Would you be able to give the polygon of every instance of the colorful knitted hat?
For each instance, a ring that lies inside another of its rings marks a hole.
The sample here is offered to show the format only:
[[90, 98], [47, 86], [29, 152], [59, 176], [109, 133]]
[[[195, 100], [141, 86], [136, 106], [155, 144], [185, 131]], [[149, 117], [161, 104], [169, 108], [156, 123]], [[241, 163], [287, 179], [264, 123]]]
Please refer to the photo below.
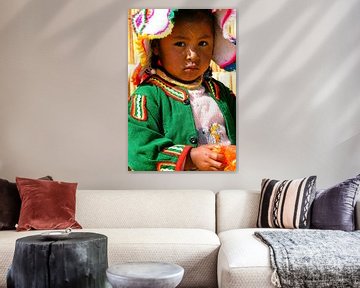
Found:
[[[138, 85], [146, 75], [150, 73], [152, 52], [151, 47], [150, 40], [164, 38], [170, 34], [174, 26], [174, 12], [178, 9], [142, 9], [132, 16], [132, 25], [137, 36], [136, 44], [136, 48], [140, 56], [140, 62], [135, 69], [132, 78], [133, 84]], [[232, 71], [236, 69], [236, 39], [227, 33], [228, 27], [236, 16], [236, 9], [213, 9], [212, 12], [216, 19], [214, 43], [213, 61], [220, 66], [219, 67], [228, 71]]]

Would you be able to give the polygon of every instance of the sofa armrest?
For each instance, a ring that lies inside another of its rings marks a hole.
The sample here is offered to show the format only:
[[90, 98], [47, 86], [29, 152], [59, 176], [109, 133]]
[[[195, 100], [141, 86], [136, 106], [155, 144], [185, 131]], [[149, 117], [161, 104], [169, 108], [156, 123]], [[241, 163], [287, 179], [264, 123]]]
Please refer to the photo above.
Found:
[[355, 210], [355, 228], [356, 230], [360, 230], [360, 199], [358, 199], [356, 203]]

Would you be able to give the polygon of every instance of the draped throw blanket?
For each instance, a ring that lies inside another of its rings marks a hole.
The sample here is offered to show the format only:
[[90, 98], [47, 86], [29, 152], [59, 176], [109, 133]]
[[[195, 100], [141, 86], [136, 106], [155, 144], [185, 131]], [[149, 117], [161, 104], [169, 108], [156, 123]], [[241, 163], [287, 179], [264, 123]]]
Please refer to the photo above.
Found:
[[325, 287], [360, 287], [360, 230], [351, 232], [347, 232], [336, 230], [313, 230], [297, 229], [295, 230], [267, 231], [255, 232], [255, 236], [259, 238], [269, 246], [271, 263], [272, 268], [274, 272], [271, 279], [273, 284], [277, 287], [289, 288], [304, 287], [314, 287], [318, 288]]

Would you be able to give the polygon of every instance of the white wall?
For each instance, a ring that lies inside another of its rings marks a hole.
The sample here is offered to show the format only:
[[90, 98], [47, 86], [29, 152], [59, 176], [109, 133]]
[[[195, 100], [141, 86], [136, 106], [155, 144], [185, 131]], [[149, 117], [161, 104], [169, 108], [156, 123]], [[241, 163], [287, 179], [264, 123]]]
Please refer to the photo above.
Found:
[[[360, 172], [360, 0], [264, 0], [226, 1], [228, 7], [223, 7], [223, 1], [206, 1], [207, 5], [220, 8], [236, 7], [238, 11], [238, 111], [238, 155], [239, 171], [235, 173], [132, 173], [127, 170], [127, 9], [142, 7], [167, 7], [159, 1], [87, 0], [38, 0], [20, 1], [0, 0], [0, 178], [14, 180], [15, 176], [38, 177], [48, 174], [59, 180], [78, 182], [82, 189], [151, 188], [207, 188], [215, 190], [230, 188], [259, 188], [262, 177], [289, 178], [318, 175], [318, 187], [325, 187]], [[195, 1], [172, 1], [173, 6], [190, 7]], [[198, 3], [196, 8], [207, 7]]]

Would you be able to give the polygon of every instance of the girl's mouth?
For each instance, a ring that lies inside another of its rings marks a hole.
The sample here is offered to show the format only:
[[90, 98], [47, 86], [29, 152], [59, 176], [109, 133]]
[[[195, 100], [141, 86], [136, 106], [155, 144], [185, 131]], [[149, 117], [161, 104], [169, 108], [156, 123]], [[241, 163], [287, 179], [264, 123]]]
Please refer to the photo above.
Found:
[[185, 68], [183, 69], [198, 69], [198, 65], [194, 62], [188, 62], [185, 64]]
[[184, 71], [190, 71], [199, 70], [199, 68], [195, 65], [187, 65], [186, 67], [185, 65]]

